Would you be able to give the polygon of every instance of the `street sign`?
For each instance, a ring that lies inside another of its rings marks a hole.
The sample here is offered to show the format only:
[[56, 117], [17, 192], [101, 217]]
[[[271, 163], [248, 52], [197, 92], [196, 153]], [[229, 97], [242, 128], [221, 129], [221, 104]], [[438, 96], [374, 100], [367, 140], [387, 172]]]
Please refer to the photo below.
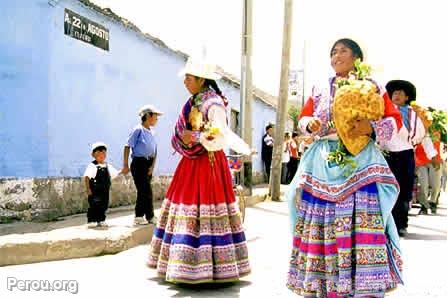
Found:
[[109, 50], [109, 30], [103, 26], [77, 14], [65, 8], [64, 17], [64, 31], [65, 35], [71, 36], [71, 37], [93, 45], [107, 51]]

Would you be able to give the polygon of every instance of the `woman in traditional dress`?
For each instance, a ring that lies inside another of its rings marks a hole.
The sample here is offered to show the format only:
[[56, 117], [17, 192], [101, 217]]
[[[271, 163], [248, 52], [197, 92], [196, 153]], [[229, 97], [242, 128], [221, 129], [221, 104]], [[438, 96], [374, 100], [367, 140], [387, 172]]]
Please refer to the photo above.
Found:
[[220, 90], [215, 80], [219, 78], [213, 65], [189, 59], [183, 71], [185, 76], [184, 83], [191, 96], [184, 106], [176, 124], [172, 142], [174, 149], [183, 156], [177, 168], [162, 205], [160, 217], [152, 239], [148, 265], [153, 268], [169, 282], [186, 283], [228, 282], [237, 280], [250, 272], [247, 247], [239, 210], [232, 187], [232, 180], [227, 159], [223, 149], [228, 144], [232, 150], [249, 156], [253, 152], [246, 143], [230, 130], [227, 124], [227, 101]]
[[297, 173], [292, 182], [287, 196], [290, 203], [292, 227], [294, 232], [292, 253], [286, 286], [298, 294], [307, 297], [383, 297], [386, 291], [393, 289], [401, 282], [401, 256], [397, 231], [391, 215], [391, 211], [398, 194], [398, 185], [383, 156], [374, 143], [374, 135], [377, 140], [388, 140], [403, 126], [400, 115], [383, 89], [371, 80], [377, 87], [384, 100], [384, 118], [373, 123], [365, 119], [358, 119], [350, 132], [352, 137], [368, 135], [373, 137], [359, 154], [351, 157], [357, 166], [346, 176], [346, 168], [328, 161], [328, 154], [337, 148], [339, 141], [336, 130], [332, 123], [332, 114], [337, 78], [346, 78], [354, 68], [355, 59], [363, 60], [363, 54], [357, 43], [349, 39], [341, 39], [334, 43], [330, 53], [331, 63], [336, 75], [320, 88], [314, 87], [311, 95], [304, 107], [299, 122], [300, 130], [315, 137], [315, 142], [310, 146], [301, 159]]

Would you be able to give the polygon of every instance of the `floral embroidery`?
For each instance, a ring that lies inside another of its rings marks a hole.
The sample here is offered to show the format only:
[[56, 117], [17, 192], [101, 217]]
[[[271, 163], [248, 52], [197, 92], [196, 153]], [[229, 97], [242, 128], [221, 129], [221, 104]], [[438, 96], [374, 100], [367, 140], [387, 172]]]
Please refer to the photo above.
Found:
[[333, 202], [339, 202], [344, 200], [348, 196], [353, 193], [361, 187], [376, 182], [378, 182], [396, 185], [398, 188], [398, 184], [389, 167], [382, 165], [373, 165], [355, 174], [348, 180], [338, 185], [328, 185], [327, 183], [321, 182], [311, 175], [304, 172], [301, 177], [301, 181], [298, 185], [298, 188], [302, 188], [306, 191], [319, 198]]
[[395, 128], [394, 121], [393, 119], [389, 118], [385, 118], [383, 119], [372, 123], [376, 136], [378, 142], [389, 141], [393, 136]]

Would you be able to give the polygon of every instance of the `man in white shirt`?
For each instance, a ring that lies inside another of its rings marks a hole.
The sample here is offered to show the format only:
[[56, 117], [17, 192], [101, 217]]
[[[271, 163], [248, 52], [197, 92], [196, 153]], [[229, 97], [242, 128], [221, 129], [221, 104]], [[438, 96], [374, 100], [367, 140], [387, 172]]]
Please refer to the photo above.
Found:
[[409, 204], [412, 199], [412, 195], [415, 176], [415, 168], [414, 145], [421, 143], [426, 134], [426, 130], [423, 123], [414, 110], [408, 104], [416, 99], [416, 89], [413, 84], [407, 81], [399, 80], [394, 80], [387, 83], [386, 87], [387, 91], [390, 96], [392, 101], [401, 114], [403, 122], [403, 125], [397, 134], [389, 141], [380, 143], [381, 148], [388, 152], [385, 156], [391, 170], [399, 183], [400, 193], [392, 211], [393, 218], [394, 218], [399, 235], [403, 237], [407, 235]]

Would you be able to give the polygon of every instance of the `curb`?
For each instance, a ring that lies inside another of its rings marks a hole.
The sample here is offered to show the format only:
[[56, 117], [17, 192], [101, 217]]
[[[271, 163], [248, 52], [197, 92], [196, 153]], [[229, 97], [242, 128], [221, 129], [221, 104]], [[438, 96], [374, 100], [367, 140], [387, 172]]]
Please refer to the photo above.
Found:
[[[109, 219], [108, 221], [109, 227], [104, 229], [89, 229], [86, 225], [57, 229], [52, 231], [37, 233], [13, 234], [0, 237], [0, 266], [26, 264], [49, 261], [64, 260], [76, 258], [92, 257], [109, 254], [114, 254], [131, 248], [139, 245], [149, 243], [153, 233], [154, 225], [142, 226], [134, 226], [130, 224], [133, 222], [133, 215]], [[265, 200], [266, 194], [255, 194], [246, 198], [246, 206], [249, 207]]]

